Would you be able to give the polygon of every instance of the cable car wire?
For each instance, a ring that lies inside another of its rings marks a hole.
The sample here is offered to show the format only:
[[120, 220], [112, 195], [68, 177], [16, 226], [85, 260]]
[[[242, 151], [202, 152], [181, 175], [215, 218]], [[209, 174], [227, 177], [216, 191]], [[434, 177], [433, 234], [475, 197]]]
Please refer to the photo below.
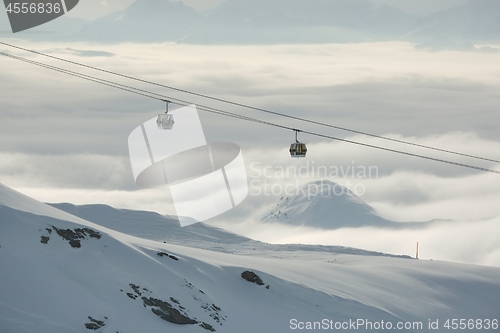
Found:
[[[6, 53], [0, 51], [0, 55], [19, 60], [28, 63], [41, 67], [53, 70], [59, 72], [77, 77], [108, 86], [109, 86], [140, 95], [151, 98], [155, 98], [154, 97], [131, 89], [120, 87], [116, 85], [106, 83], [104, 80], [96, 79], [92, 77], [86, 75], [73, 72], [53, 66], [41, 63], [31, 60], [16, 56]], [[160, 100], [158, 97], [154, 99]]]
[[[360, 142], [336, 137], [315, 132], [306, 131], [291, 127], [241, 115], [225, 111], [215, 108], [197, 105], [197, 109], [202, 111], [239, 119], [256, 123], [263, 124], [279, 128], [307, 134], [314, 136], [338, 141], [376, 149], [424, 159], [454, 165], [491, 173], [500, 174], [500, 171], [461, 163], [451, 161], [403, 151]], [[171, 103], [183, 106], [188, 106], [192, 103], [153, 92], [114, 82], [79, 73], [65, 69], [16, 56], [8, 53], [0, 52], [0, 55], [35, 65], [41, 67], [97, 83], [129, 92], [160, 101], [171, 100], [176, 100]]]
[[106, 70], [92, 66], [77, 62], [54, 56], [37, 51], [28, 49], [18, 46], [0, 41], [0, 44], [35, 54], [83, 67], [124, 78], [165, 88], [184, 93], [224, 103], [261, 112], [275, 115], [316, 125], [322, 126], [353, 133], [380, 139], [413, 146], [447, 153], [465, 157], [487, 161], [496, 163], [500, 163], [499, 160], [492, 159], [445, 149], [430, 146], [392, 138], [361, 131], [351, 129], [309, 119], [295, 116], [270, 110], [232, 101], [203, 94], [151, 81], [112, 71]]
[[[181, 106], [187, 106], [193, 104], [187, 101], [145, 90], [114, 82], [64, 69], [54, 66], [45, 64], [32, 60], [27, 59], [2, 52], [0, 52], [1, 55], [35, 65], [41, 67], [59, 72], [100, 84], [136, 94], [163, 102], [168, 101], [173, 104]], [[271, 125], [271, 123], [253, 118], [228, 112], [221, 110], [197, 104], [197, 108], [203, 111], [224, 115], [227, 115], [237, 119], [250, 120], [254, 122]], [[293, 128], [273, 124], [276, 126], [291, 130]]]
[[[170, 103], [182, 106], [189, 106], [193, 103], [168, 96], [133, 87], [98, 78], [64, 69], [16, 56], [2, 52], [0, 52], [1, 55], [35, 65], [41, 67], [59, 72], [100, 84], [136, 94], [153, 99], [164, 102], [168, 99]], [[237, 114], [197, 104], [197, 109], [207, 112], [228, 116], [239, 119], [247, 120], [263, 124], [272, 125], [286, 129], [291, 129], [293, 128], [279, 125]]]

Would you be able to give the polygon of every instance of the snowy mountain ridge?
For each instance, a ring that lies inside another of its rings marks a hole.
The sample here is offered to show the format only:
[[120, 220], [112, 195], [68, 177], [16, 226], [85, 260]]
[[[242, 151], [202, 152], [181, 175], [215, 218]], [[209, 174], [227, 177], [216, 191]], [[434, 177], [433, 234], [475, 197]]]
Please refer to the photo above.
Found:
[[[394, 323], [456, 317], [494, 318], [500, 305], [500, 268], [378, 257], [327, 253], [276, 251], [255, 255], [237, 255], [157, 242], [126, 235], [69, 215], [24, 196], [4, 186], [0, 186], [0, 326], [0, 332], [17, 333], [87, 332], [92, 331], [107, 333], [172, 332], [243, 332], [283, 332], [294, 331], [291, 321], [320, 322], [327, 318], [333, 322], [342, 322], [359, 318], [375, 322], [381, 321]], [[427, 327], [423, 326], [405, 332], [428, 332]], [[362, 326], [359, 331], [369, 331]]]
[[371, 256], [377, 256], [404, 258], [410, 258], [404, 255], [396, 255], [340, 246], [309, 245], [297, 244], [270, 244], [257, 241], [202, 223], [191, 225], [187, 227], [181, 227], [178, 221], [170, 217], [163, 216], [153, 212], [118, 209], [105, 205], [86, 205], [78, 206], [66, 203], [48, 204], [51, 206], [99, 225], [128, 235], [164, 243], [180, 245], [226, 253], [239, 254], [264, 255], [270, 252], [314, 252]]
[[232, 243], [239, 244], [252, 241], [251, 239], [238, 235], [201, 223], [194, 224], [187, 227], [181, 227], [179, 221], [174, 217], [161, 215], [153, 212], [118, 209], [105, 205], [86, 205], [78, 206], [66, 203], [50, 204], [49, 205], [60, 210], [110, 229], [138, 237], [151, 240], [180, 244], [188, 244], [193, 247], [198, 243], [217, 243], [223, 240], [223, 244]]
[[282, 197], [280, 201], [276, 206], [271, 208], [260, 220], [265, 223], [277, 223], [294, 226], [306, 226], [324, 229], [336, 229], [346, 227], [352, 228], [361, 227], [400, 228], [416, 228], [428, 226], [430, 222], [412, 222], [400, 223], [387, 220], [379, 216], [373, 208], [347, 188], [331, 181], [327, 180], [320, 180], [308, 183], [297, 189], [293, 195]]

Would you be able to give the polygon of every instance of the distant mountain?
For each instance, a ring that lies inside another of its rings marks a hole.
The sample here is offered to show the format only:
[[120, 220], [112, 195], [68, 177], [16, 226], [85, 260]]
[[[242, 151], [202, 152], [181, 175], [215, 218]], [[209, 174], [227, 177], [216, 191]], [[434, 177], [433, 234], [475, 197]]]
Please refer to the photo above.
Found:
[[61, 36], [69, 35], [76, 32], [80, 30], [87, 25], [90, 21], [80, 18], [76, 17], [72, 17], [64, 15], [56, 19], [51, 21], [44, 24], [17, 34], [15, 36], [26, 34], [37, 34], [42, 33], [50, 35]]
[[416, 17], [386, 5], [373, 4], [366, 0], [256, 0], [251, 2], [243, 0], [228, 0], [206, 13], [206, 20], [182, 41], [191, 43], [220, 44], [277, 43], [308, 43], [364, 41], [372, 39], [390, 39], [398, 36], [415, 21]]
[[279, 203], [268, 212], [260, 221], [270, 223], [277, 223], [296, 226], [304, 226], [315, 227], [325, 229], [336, 229], [346, 227], [364, 227], [368, 226], [372, 227], [393, 228], [412, 228], [428, 226], [430, 222], [412, 222], [400, 223], [387, 220], [379, 216], [372, 207], [358, 197], [348, 189], [336, 183], [326, 180], [322, 180], [308, 183], [296, 190], [296, 193], [290, 196], [282, 197]]
[[124, 10], [96, 20], [77, 33], [72, 35], [72, 39], [105, 42], [155, 42], [174, 41], [198, 44], [264, 44], [287, 43], [357, 42], [369, 40], [385, 40], [399, 37], [416, 19], [416, 17], [386, 5], [374, 4], [366, 0], [257, 0], [253, 1], [237, 0], [229, 0], [202, 14], [180, 2], [159, 0], [138, 0]]
[[185, 36], [189, 28], [203, 20], [202, 15], [192, 8], [185, 5], [180, 1], [158, 0], [138, 0], [124, 10], [116, 12], [96, 20], [91, 23], [81, 30], [72, 35], [72, 40], [84, 40], [102, 42], [160, 42], [176, 40]]
[[444, 10], [439, 12], [422, 18], [415, 22], [411, 28], [406, 31], [405, 38], [411, 41], [422, 43], [433, 37], [439, 36], [451, 39], [459, 43], [466, 41], [472, 42], [473, 44], [482, 43], [495, 43], [500, 42], [500, 1], [496, 0], [472, 0], [464, 5]]
[[[404, 39], [419, 44], [429, 42], [439, 49], [458, 49], [450, 44], [436, 45], [434, 38], [450, 39], [458, 45], [461, 51], [466, 43], [500, 43], [500, 0], [472, 0], [464, 5], [464, 1], [442, 0], [436, 2], [427, 0], [423, 3], [407, 0], [307, 0], [227, 0], [213, 9], [201, 13], [179, 1], [161, 0], [138, 0], [127, 8], [90, 22], [80, 19], [65, 16], [36, 28], [16, 35], [11, 33], [5, 11], [0, 14], [0, 35], [5, 36], [38, 40], [71, 41], [86, 41], [106, 43], [127, 42], [163, 42], [172, 41], [195, 44], [262, 44], [303, 43], [337, 43], [396, 40]], [[416, 13], [433, 13], [420, 18]], [[495, 50], [484, 49], [480, 52], [495, 52]], [[420, 5], [426, 8], [421, 12], [417, 10]]]

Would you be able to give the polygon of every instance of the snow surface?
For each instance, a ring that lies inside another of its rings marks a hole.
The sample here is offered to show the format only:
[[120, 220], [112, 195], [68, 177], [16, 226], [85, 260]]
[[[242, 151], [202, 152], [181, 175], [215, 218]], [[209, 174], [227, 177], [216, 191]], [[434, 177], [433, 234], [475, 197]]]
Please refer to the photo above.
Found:
[[[84, 323], [91, 323], [90, 317], [105, 324], [95, 332], [207, 332], [200, 324], [178, 325], [161, 319], [142, 298], [163, 300], [196, 321], [210, 325], [218, 332], [291, 332], [289, 321], [294, 318], [304, 321], [320, 321], [326, 318], [336, 321], [362, 318], [374, 321], [423, 321], [426, 333], [428, 319], [467, 318], [498, 318], [500, 305], [500, 268], [364, 255], [354, 255], [307, 251], [261, 251], [257, 254], [231, 254], [144, 239], [120, 233], [59, 211], [1, 186], [0, 193], [0, 332], [12, 333], [19, 332], [89, 332]], [[55, 230], [86, 228], [99, 233], [101, 238], [82, 237], [80, 248], [73, 248]], [[239, 275], [249, 269], [260, 276], [269, 289], [244, 280]], [[49, 238], [45, 245], [42, 236]]]

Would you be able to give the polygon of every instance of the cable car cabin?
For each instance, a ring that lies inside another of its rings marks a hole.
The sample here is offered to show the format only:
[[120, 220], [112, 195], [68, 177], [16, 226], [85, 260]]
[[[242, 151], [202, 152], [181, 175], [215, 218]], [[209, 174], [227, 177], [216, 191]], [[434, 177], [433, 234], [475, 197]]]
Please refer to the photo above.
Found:
[[299, 130], [294, 130], [295, 134], [295, 143], [292, 143], [289, 150], [290, 154], [292, 158], [297, 158], [306, 157], [307, 149], [306, 144], [302, 143], [298, 141], [298, 134]]
[[289, 150], [292, 158], [297, 158], [306, 157], [307, 149], [306, 144], [298, 142], [291, 144], [291, 145]]
[[174, 118], [172, 114], [165, 113], [163, 114], [159, 114], [156, 122], [159, 129], [167, 130], [171, 130], [173, 127], [175, 123]]

